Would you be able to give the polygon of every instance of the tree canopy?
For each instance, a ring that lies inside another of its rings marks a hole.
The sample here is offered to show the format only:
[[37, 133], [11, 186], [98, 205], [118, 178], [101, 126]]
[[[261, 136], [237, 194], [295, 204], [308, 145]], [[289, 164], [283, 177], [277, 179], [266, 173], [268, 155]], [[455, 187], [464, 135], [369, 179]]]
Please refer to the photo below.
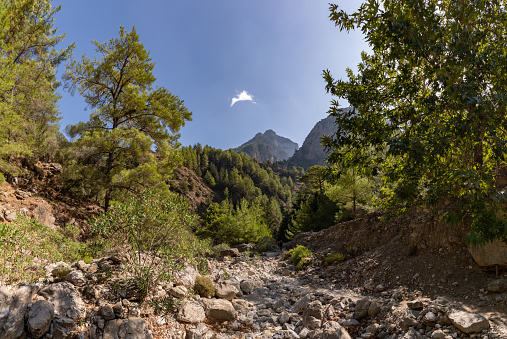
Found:
[[473, 220], [470, 240], [479, 243], [492, 238], [507, 239], [507, 225], [497, 212], [503, 194], [497, 194], [493, 172], [500, 165], [505, 163], [507, 134], [507, 90], [507, 49], [506, 40], [507, 10], [505, 1], [431, 0], [368, 0], [355, 13], [347, 14], [336, 5], [330, 5], [330, 19], [342, 30], [361, 29], [371, 49], [371, 53], [363, 52], [356, 74], [348, 68], [348, 80], [335, 80], [328, 70], [324, 72], [327, 92], [346, 100], [354, 109], [350, 111], [341, 110], [338, 100], [333, 100], [329, 113], [336, 118], [338, 130], [335, 136], [324, 138], [323, 142], [332, 151], [328, 159], [334, 163], [362, 164], [371, 157], [363, 157], [365, 149], [377, 151], [378, 156], [372, 160], [380, 165], [384, 174], [383, 207], [423, 205], [437, 206], [445, 199], [450, 203], [446, 216], [448, 220], [460, 221], [468, 217]]
[[92, 59], [83, 56], [79, 62], [74, 60], [68, 64], [64, 77], [65, 87], [73, 94], [77, 89], [93, 111], [88, 122], [82, 122], [67, 128], [69, 135], [76, 139], [73, 146], [76, 151], [76, 160], [69, 170], [76, 182], [83, 181], [92, 195], [103, 197], [106, 211], [115, 192], [125, 190], [134, 191], [140, 187], [163, 185], [163, 178], [174, 165], [174, 148], [178, 147], [179, 129], [184, 125], [186, 120], [191, 120], [191, 114], [180, 99], [162, 87], [152, 88], [156, 79], [153, 74], [154, 64], [140, 41], [134, 27], [129, 33], [121, 26], [119, 38], [114, 38], [104, 43], [94, 41], [95, 49], [99, 56]]
[[2, 124], [0, 131], [0, 171], [16, 176], [20, 170], [12, 160], [13, 156], [21, 155], [26, 156], [34, 155], [40, 157], [45, 155], [55, 146], [59, 120], [57, 102], [60, 97], [55, 91], [59, 84], [56, 78], [56, 67], [70, 56], [73, 46], [58, 51], [55, 46], [64, 39], [64, 35], [57, 35], [57, 29], [53, 27], [54, 17], [61, 7], [53, 7], [50, 0], [9, 0], [0, 2], [0, 117]]

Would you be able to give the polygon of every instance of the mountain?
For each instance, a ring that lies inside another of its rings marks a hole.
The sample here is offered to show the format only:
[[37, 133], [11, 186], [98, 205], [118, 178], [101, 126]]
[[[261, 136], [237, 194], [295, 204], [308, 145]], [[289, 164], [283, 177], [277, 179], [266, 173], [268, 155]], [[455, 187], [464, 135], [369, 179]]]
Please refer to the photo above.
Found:
[[285, 137], [279, 136], [272, 130], [268, 130], [263, 133], [257, 133], [253, 138], [234, 150], [239, 153], [245, 153], [254, 159], [263, 162], [268, 160], [272, 162], [287, 160], [293, 155], [298, 148], [298, 144]]
[[315, 125], [306, 138], [301, 148], [300, 147], [287, 162], [288, 168], [295, 166], [303, 167], [305, 170], [314, 165], [320, 165], [324, 166], [327, 165], [325, 161], [327, 155], [324, 150], [324, 146], [321, 145], [321, 137], [325, 135], [332, 135], [336, 133], [337, 129], [334, 123], [335, 119], [332, 117], [328, 117], [321, 120]]

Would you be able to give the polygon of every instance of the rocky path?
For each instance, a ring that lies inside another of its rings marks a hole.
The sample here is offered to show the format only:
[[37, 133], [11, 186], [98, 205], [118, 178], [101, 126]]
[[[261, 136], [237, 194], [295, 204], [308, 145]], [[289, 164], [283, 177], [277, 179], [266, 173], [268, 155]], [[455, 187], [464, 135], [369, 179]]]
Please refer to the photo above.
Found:
[[[82, 262], [73, 264], [63, 282], [11, 287], [0, 287], [0, 338], [77, 338], [81, 339], [138, 338], [365, 338], [433, 338], [437, 339], [464, 338], [507, 338], [507, 315], [499, 312], [479, 312], [463, 302], [451, 301], [442, 297], [431, 299], [416, 292], [409, 292], [401, 286], [394, 289], [386, 289], [381, 284], [365, 290], [362, 286], [352, 287], [322, 274], [318, 265], [299, 272], [276, 251], [254, 259], [234, 251], [220, 260], [211, 260], [208, 265], [209, 277], [213, 282], [217, 293], [216, 298], [204, 298], [192, 292], [198, 272], [190, 267], [179, 273], [174, 282], [157, 286], [151, 299], [171, 301], [177, 312], [164, 314], [163, 308], [156, 308], [153, 303], [137, 304], [135, 291], [124, 284], [117, 284], [123, 278], [115, 273], [105, 281], [100, 272], [120, 272], [121, 262], [115, 258], [102, 258], [89, 265]], [[505, 280], [498, 280], [496, 292], [483, 292], [493, 298], [506, 296], [507, 284]], [[47, 268], [49, 281], [53, 279], [52, 272], [58, 264]]]

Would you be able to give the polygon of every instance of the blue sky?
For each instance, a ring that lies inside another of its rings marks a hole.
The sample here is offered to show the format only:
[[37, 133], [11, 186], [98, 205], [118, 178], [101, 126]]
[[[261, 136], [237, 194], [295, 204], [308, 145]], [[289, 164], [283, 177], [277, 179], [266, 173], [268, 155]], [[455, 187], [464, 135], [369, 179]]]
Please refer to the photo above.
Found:
[[[180, 142], [184, 145], [191, 145], [198, 142], [222, 149], [237, 147], [258, 133], [269, 129], [302, 145], [304, 139], [316, 122], [326, 117], [331, 96], [326, 94], [322, 71], [329, 68], [336, 78], [344, 78], [347, 66], [354, 69], [360, 60], [360, 51], [369, 49], [359, 32], [340, 32], [329, 19], [328, 1], [312, 0], [148, 0], [141, 1], [126, 0], [75, 0], [62, 3], [62, 10], [57, 14], [54, 26], [59, 28], [59, 33], [67, 33], [63, 46], [75, 42], [74, 56], [79, 59], [82, 54], [93, 56], [92, 40], [103, 42], [118, 36], [119, 27], [124, 26], [129, 32], [134, 24], [141, 41], [155, 63], [156, 85], [164, 87], [185, 101], [185, 105], [193, 112], [193, 119], [182, 128]], [[74, 97], [62, 92], [63, 97], [60, 104], [62, 130], [69, 124], [88, 120], [90, 112], [77, 92]], [[357, 8], [361, 2], [356, 0], [337, 1], [347, 12]], [[253, 99], [231, 102], [244, 91], [242, 98]]]

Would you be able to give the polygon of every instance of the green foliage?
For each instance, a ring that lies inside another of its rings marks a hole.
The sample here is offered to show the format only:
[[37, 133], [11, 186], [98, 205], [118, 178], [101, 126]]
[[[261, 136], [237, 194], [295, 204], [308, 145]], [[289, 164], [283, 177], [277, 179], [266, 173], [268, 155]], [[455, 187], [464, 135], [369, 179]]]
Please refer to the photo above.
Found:
[[[156, 272], [166, 272], [175, 267], [174, 259], [183, 258], [188, 261], [194, 263], [209, 250], [207, 243], [199, 240], [193, 235], [192, 230], [195, 226], [197, 219], [195, 215], [188, 212], [189, 208], [188, 203], [182, 198], [173, 193], [151, 189], [147, 189], [140, 196], [132, 195], [127, 195], [122, 203], [114, 203], [109, 211], [91, 222], [92, 240], [94, 250], [101, 252], [116, 250], [127, 251], [129, 259], [127, 268], [136, 279], [136, 283], [144, 289], [149, 290], [155, 281], [161, 278]], [[98, 245], [93, 240], [98, 238], [105, 240]], [[106, 246], [101, 249], [99, 245]]]
[[210, 279], [206, 277], [205, 277], [200, 276], [196, 277], [194, 290], [197, 294], [201, 296], [201, 297], [210, 298], [215, 296], [216, 290], [213, 283]]
[[359, 214], [358, 209], [370, 211], [369, 206], [373, 206], [374, 188], [374, 177], [359, 173], [357, 169], [353, 167], [342, 169], [340, 169], [336, 178], [335, 178], [329, 183], [325, 182], [325, 194], [334, 202], [342, 204], [343, 207], [352, 211], [351, 215], [355, 219]]
[[214, 257], [218, 257], [219, 253], [222, 251], [230, 249], [230, 248], [229, 244], [225, 243], [221, 243], [212, 247], [211, 252]]
[[[337, 134], [323, 139], [323, 143], [331, 152], [328, 161], [345, 166], [367, 166], [368, 162], [378, 164], [383, 173], [384, 186], [379, 206], [385, 209], [397, 208], [401, 212], [411, 206], [437, 206], [444, 198], [452, 202], [447, 208], [455, 220], [474, 219], [471, 241], [497, 238], [507, 240], [504, 218], [488, 215], [500, 209], [502, 203], [496, 192], [493, 171], [500, 164], [505, 164], [507, 150], [505, 125], [507, 121], [506, 71], [507, 51], [504, 36], [506, 25], [507, 9], [502, 1], [428, 1], [405, 0], [401, 1], [370, 1], [363, 4], [355, 13], [349, 14], [339, 10], [337, 5], [331, 5], [330, 19], [342, 30], [361, 29], [372, 51], [369, 55], [364, 52], [356, 74], [348, 68], [348, 80], [334, 80], [328, 70], [324, 72], [327, 91], [338, 98], [344, 98], [354, 109], [341, 110], [338, 100], [333, 100], [329, 113], [336, 118]], [[364, 150], [371, 150], [375, 156], [366, 155]]]
[[63, 50], [56, 50], [56, 45], [63, 40], [64, 35], [56, 35], [56, 30], [53, 26], [55, 16], [61, 7], [52, 7], [52, 0], [7, 0], [0, 3], [0, 118], [2, 125], [0, 132], [0, 169], [4, 174], [16, 176], [21, 170], [12, 159], [17, 156], [51, 156], [56, 148], [56, 136], [59, 132], [57, 124], [59, 120], [57, 102], [60, 97], [56, 90], [58, 84], [56, 73], [58, 65], [70, 56], [73, 45]]
[[4, 174], [0, 172], [0, 184], [2, 184], [6, 183], [6, 180], [4, 175], [2, 175]]
[[262, 253], [275, 250], [278, 248], [276, 240], [273, 237], [269, 236], [265, 236], [260, 239], [259, 240], [255, 246], [255, 251], [261, 253]]
[[180, 99], [161, 87], [152, 88], [155, 81], [153, 74], [154, 64], [141, 43], [134, 27], [130, 33], [120, 27], [120, 37], [104, 43], [94, 42], [99, 56], [92, 59], [83, 56], [80, 62], [74, 61], [68, 64], [64, 76], [65, 88], [73, 93], [78, 90], [92, 110], [89, 121], [66, 127], [70, 137], [78, 138], [72, 145], [75, 159], [65, 166], [68, 182], [75, 183], [83, 182], [87, 195], [104, 199], [105, 210], [116, 194], [127, 191], [140, 190], [144, 187], [165, 187], [163, 179], [167, 177], [176, 163], [177, 155], [173, 149], [179, 146], [177, 142], [179, 129], [191, 118], [191, 114]]
[[[320, 195], [319, 191], [313, 192], [304, 189], [298, 194], [290, 212], [283, 218], [278, 235], [279, 239], [291, 239], [297, 232], [318, 231], [329, 227], [344, 219], [336, 220], [334, 216], [343, 211], [338, 204], [334, 202], [326, 195]], [[343, 217], [347, 218], [348, 215], [344, 214]]]
[[205, 228], [197, 232], [200, 236], [212, 238], [215, 243], [226, 243], [231, 245], [245, 243], [257, 243], [262, 237], [271, 235], [269, 228], [265, 221], [263, 212], [261, 208], [258, 204], [251, 204], [244, 198], [234, 210], [227, 200], [220, 205], [216, 204], [210, 205], [203, 222]]
[[310, 259], [313, 255], [312, 251], [306, 247], [302, 245], [299, 245], [295, 247], [284, 253], [284, 257], [290, 257], [291, 262], [295, 265], [298, 270], [302, 270], [303, 269], [307, 266], [310, 261]]
[[10, 224], [0, 223], [0, 279], [5, 283], [14, 284], [20, 282], [35, 282], [40, 278], [45, 277], [44, 266], [50, 263], [59, 261], [70, 262], [81, 260], [86, 249], [86, 245], [74, 241], [57, 230], [52, 229], [40, 223], [36, 220], [20, 216]]
[[340, 262], [345, 260], [346, 259], [346, 255], [340, 252], [331, 252], [333, 253], [329, 253], [325, 258], [324, 261], [327, 265], [331, 265], [337, 262]]
[[[183, 165], [192, 170], [197, 174], [201, 173], [204, 180], [216, 193], [217, 198], [215, 202], [227, 200], [235, 207], [239, 205], [242, 199], [246, 199], [250, 203], [259, 204], [264, 212], [266, 222], [273, 233], [277, 233], [284, 211], [290, 206], [296, 186], [294, 182], [300, 176], [300, 171], [295, 169], [287, 169], [273, 163], [259, 163], [245, 154], [239, 154], [231, 150], [224, 151], [207, 146], [203, 147], [198, 144], [191, 147], [183, 147], [180, 152], [183, 159]], [[171, 188], [176, 191], [182, 193], [181, 182], [172, 181]]]
[[182, 303], [179, 299], [173, 298], [172, 296], [168, 296], [161, 299], [155, 300], [150, 300], [150, 305], [153, 309], [155, 314], [160, 314], [165, 320], [169, 320], [168, 315], [177, 312]]
[[68, 267], [63, 266], [65, 265], [60, 265], [52, 271], [52, 275], [56, 278], [56, 281], [63, 281], [66, 275], [70, 273], [73, 270]]

